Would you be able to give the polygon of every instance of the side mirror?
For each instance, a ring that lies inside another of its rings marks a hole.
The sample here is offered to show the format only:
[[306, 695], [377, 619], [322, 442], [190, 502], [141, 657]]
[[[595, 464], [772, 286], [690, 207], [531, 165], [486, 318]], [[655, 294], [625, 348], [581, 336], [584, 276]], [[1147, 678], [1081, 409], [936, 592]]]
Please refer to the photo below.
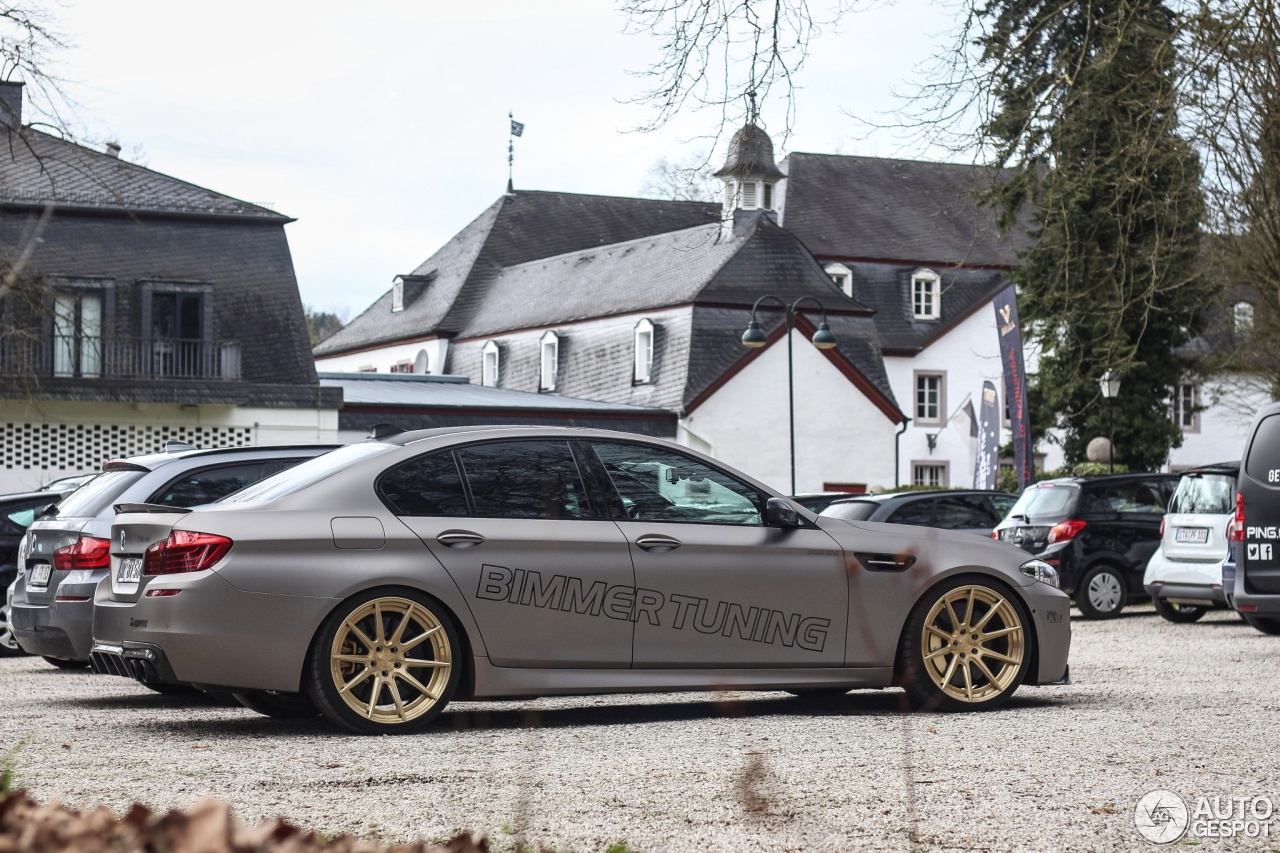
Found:
[[794, 528], [803, 526], [803, 522], [797, 510], [786, 500], [779, 498], [769, 498], [766, 503], [765, 522], [768, 527]]

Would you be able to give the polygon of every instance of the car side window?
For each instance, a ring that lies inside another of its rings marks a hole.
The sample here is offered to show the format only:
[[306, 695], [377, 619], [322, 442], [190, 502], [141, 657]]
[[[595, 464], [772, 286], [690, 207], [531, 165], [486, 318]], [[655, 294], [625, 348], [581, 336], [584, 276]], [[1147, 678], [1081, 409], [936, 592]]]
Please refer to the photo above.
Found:
[[593, 517], [582, 479], [568, 441], [542, 440], [486, 443], [462, 447], [456, 451], [471, 494], [475, 516], [480, 517], [566, 519]]
[[968, 529], [993, 527], [997, 522], [983, 497], [977, 496], [948, 496], [936, 499], [936, 517], [935, 526], [944, 529]]
[[902, 524], [918, 526], [934, 526], [934, 499], [918, 499], [907, 502], [892, 512], [886, 520], [887, 523]]
[[1017, 501], [1017, 497], [1013, 495], [1005, 494], [988, 495], [997, 515], [997, 521], [1003, 519], [1009, 512]]
[[459, 517], [470, 515], [469, 506], [453, 452], [446, 450], [415, 457], [390, 469], [379, 478], [376, 488], [379, 494], [396, 515], [438, 517]]
[[695, 459], [661, 448], [612, 442], [592, 442], [591, 447], [604, 467], [631, 520], [759, 526], [763, 525], [763, 499], [757, 490]]
[[265, 462], [258, 461], [192, 471], [179, 477], [154, 494], [148, 502], [167, 506], [192, 507], [217, 501], [262, 479]]
[[49, 503], [53, 503], [56, 499], [56, 494], [52, 499], [43, 501], [39, 503], [12, 507], [6, 511], [4, 516], [0, 523], [0, 531], [22, 534], [33, 521], [38, 510]]
[[1134, 481], [1127, 482], [1097, 485], [1085, 492], [1082, 514], [1099, 514], [1116, 513], [1146, 515], [1163, 515], [1165, 511], [1165, 504], [1158, 481]]

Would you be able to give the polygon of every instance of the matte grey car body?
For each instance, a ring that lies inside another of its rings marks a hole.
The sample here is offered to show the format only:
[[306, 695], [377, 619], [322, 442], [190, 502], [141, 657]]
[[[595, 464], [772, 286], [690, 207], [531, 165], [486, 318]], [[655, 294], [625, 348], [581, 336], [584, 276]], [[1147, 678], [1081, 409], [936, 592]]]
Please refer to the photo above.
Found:
[[[101, 474], [63, 498], [56, 508], [33, 521], [19, 545], [19, 568], [11, 614], [13, 634], [22, 650], [59, 661], [88, 663], [92, 640], [93, 593], [106, 574], [109, 555], [105, 544], [115, 517], [114, 504], [123, 501], [148, 501], [181, 505], [218, 499], [246, 485], [329, 450], [334, 446], [224, 448], [207, 450], [174, 444], [168, 452], [108, 462]], [[53, 552], [71, 546], [82, 547], [81, 567], [57, 570]], [[97, 542], [99, 552], [89, 550]]]
[[[1027, 684], [1056, 683], [1066, 677], [1070, 632], [1066, 595], [1027, 573], [1027, 555], [1012, 546], [945, 531], [823, 518], [795, 506], [764, 485], [694, 451], [660, 440], [606, 431], [507, 427], [414, 431], [348, 446], [247, 489], [226, 501], [189, 512], [123, 506], [112, 532], [112, 575], [97, 587], [94, 619], [94, 667], [102, 671], [217, 690], [316, 694], [327, 675], [335, 621], [361, 601], [420, 601], [457, 629], [458, 695], [482, 698], [720, 688], [840, 691], [893, 684], [906, 622], [928, 590], [971, 577], [1005, 594], [1027, 618]], [[152, 574], [138, 563], [193, 542], [176, 573]], [[371, 640], [359, 649], [361, 666], [381, 667]], [[333, 640], [333, 672], [355, 653]]]

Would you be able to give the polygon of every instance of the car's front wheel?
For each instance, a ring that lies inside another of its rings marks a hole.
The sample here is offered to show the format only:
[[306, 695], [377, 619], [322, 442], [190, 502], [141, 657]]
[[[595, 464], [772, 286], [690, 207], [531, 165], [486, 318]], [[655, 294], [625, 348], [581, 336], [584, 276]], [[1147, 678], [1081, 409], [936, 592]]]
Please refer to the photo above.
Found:
[[989, 578], [961, 578], [941, 584], [927, 592], [917, 604], [908, 619], [900, 645], [900, 678], [913, 707], [925, 710], [965, 711], [990, 709], [1005, 703], [1023, 681], [1029, 665], [1031, 645], [1026, 611], [1004, 584]]
[[1082, 576], [1075, 595], [1077, 605], [1084, 619], [1105, 619], [1117, 617], [1124, 608], [1128, 594], [1127, 585], [1121, 573], [1113, 567], [1104, 565], [1092, 568]]
[[1272, 635], [1280, 635], [1280, 619], [1267, 617], [1261, 617], [1248, 614], [1242, 614], [1245, 621], [1252, 627], [1260, 632]]
[[1204, 606], [1169, 602], [1158, 598], [1153, 598], [1153, 602], [1156, 612], [1166, 620], [1176, 623], [1192, 623], [1198, 621], [1208, 612], [1208, 608]]
[[462, 647], [452, 619], [439, 603], [416, 591], [398, 589], [368, 592], [343, 603], [325, 621], [310, 652], [308, 692], [318, 708], [330, 720], [353, 731], [368, 734], [410, 733], [424, 728], [438, 716], [456, 691], [462, 663], [457, 658]]
[[244, 707], [263, 715], [277, 719], [305, 719], [320, 716], [320, 711], [306, 693], [285, 693], [262, 690], [254, 690], [233, 694], [236, 701]]

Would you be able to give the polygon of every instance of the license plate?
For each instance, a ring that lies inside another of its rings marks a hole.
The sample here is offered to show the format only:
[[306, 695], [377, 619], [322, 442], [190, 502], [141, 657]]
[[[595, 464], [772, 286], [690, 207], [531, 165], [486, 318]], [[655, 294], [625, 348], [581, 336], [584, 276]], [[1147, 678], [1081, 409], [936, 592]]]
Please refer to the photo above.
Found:
[[34, 587], [47, 587], [51, 576], [51, 564], [47, 563], [30, 563], [31, 575], [28, 585]]
[[142, 558], [126, 558], [121, 560], [117, 573], [117, 583], [135, 583], [140, 580], [142, 569]]
[[1175, 528], [1175, 541], [1181, 543], [1202, 544], [1207, 543], [1209, 530], [1205, 528]]

